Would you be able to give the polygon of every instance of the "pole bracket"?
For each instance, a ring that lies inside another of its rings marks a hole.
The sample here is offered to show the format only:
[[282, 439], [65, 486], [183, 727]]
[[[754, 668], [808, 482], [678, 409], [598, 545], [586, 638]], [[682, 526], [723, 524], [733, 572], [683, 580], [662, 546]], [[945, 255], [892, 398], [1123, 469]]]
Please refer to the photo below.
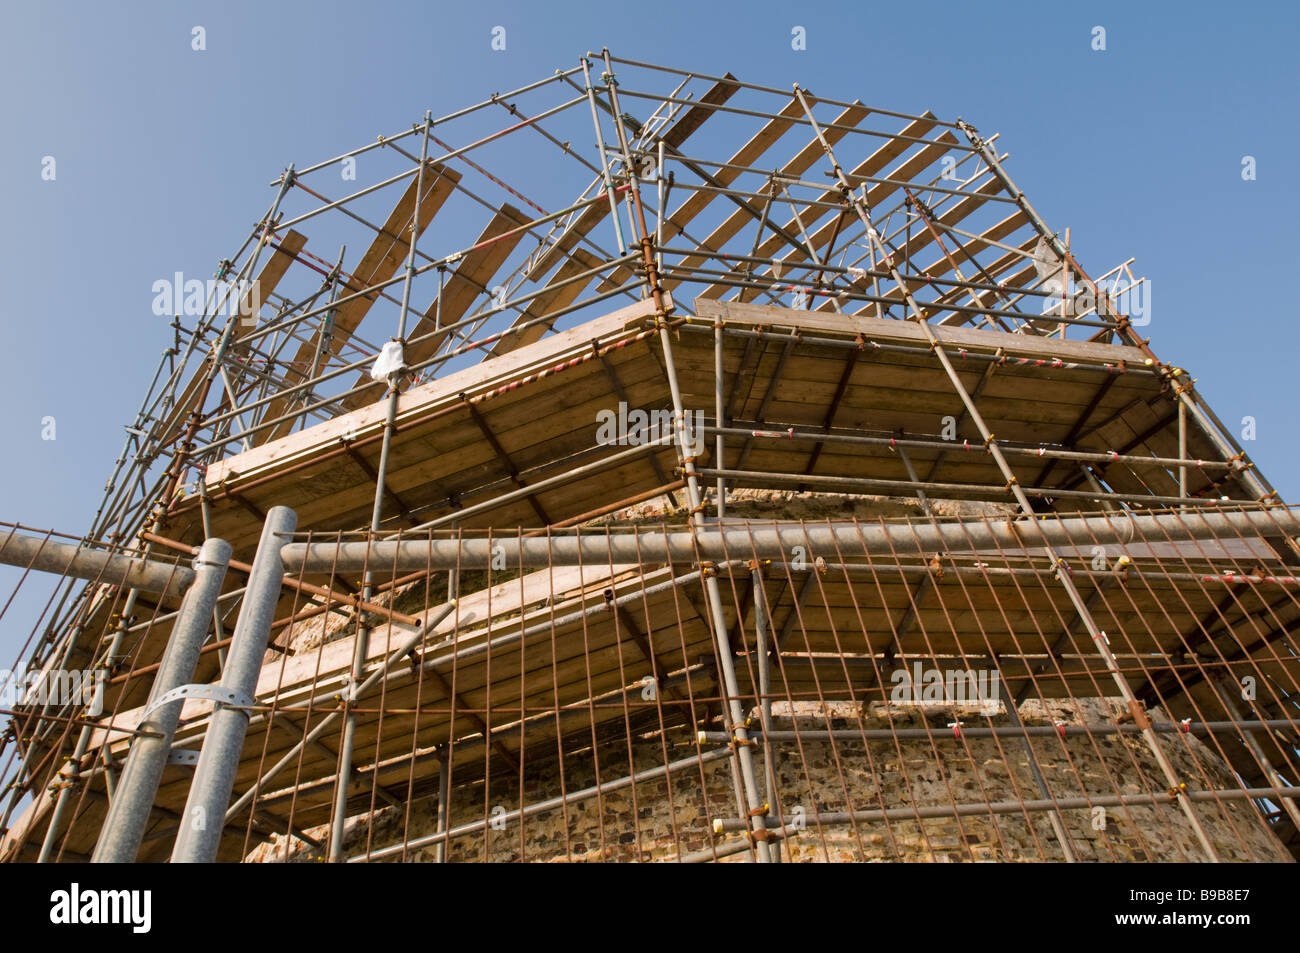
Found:
[[187, 684], [175, 688], [165, 693], [147, 706], [141, 716], [142, 723], [154, 711], [169, 703], [182, 699], [198, 699], [212, 701], [219, 707], [236, 708], [250, 708], [254, 703], [254, 699], [242, 693], [218, 685], [202, 684]]

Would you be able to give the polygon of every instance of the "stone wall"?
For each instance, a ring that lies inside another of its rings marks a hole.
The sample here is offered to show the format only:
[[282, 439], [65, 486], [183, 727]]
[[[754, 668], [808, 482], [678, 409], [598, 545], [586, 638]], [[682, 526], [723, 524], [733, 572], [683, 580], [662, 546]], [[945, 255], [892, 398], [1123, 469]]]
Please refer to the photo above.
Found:
[[[922, 805], [1032, 800], [1040, 798], [1022, 742], [1014, 738], [950, 740], [953, 710], [894, 709], [892, 724], [898, 728], [933, 727], [936, 740], [809, 741], [782, 745], [777, 767], [781, 810], [790, 824], [803, 813], [804, 829], [782, 852], [787, 861], [1012, 861], [1064, 859], [1046, 813], [1024, 813], [820, 826], [812, 819], [819, 813]], [[490, 828], [451, 840], [447, 861], [660, 861], [734, 842], [744, 834], [713, 835], [713, 819], [737, 817], [729, 758], [629, 787], [522, 820], [494, 817], [520, 807], [517, 779], [495, 777], [487, 784], [453, 791], [450, 827], [487, 820]], [[1168, 802], [1161, 805], [1067, 810], [1061, 813], [1076, 855], [1081, 861], [1202, 861], [1206, 858], [1179, 806]], [[1099, 795], [1161, 792], [1159, 768], [1140, 735], [1032, 739], [1036, 756], [1051, 791], [1060, 798], [1077, 796], [1082, 788]], [[558, 766], [526, 773], [525, 804], [595, 785], [597, 771], [604, 782], [692, 755], [696, 746], [679, 731], [675, 742], [659, 735], [597, 750], [566, 752], [562, 783]], [[1197, 814], [1222, 860], [1247, 863], [1291, 860], [1247, 800], [1195, 804]], [[370, 820], [351, 818], [344, 839], [348, 856], [417, 839], [436, 830], [436, 800], [414, 801], [407, 811], [384, 807]], [[1220, 758], [1193, 735], [1163, 734], [1161, 746], [1190, 789], [1238, 786]], [[1021, 711], [1025, 724], [1112, 723], [1121, 706], [1115, 700], [1026, 704]], [[859, 719], [851, 705], [839, 704], [827, 715], [777, 718], [776, 729], [887, 728], [891, 721], [878, 711]], [[279, 839], [254, 851], [251, 860], [285, 860], [285, 842]], [[433, 861], [433, 846], [409, 849], [408, 861]], [[288, 859], [298, 862], [317, 859], [293, 842]], [[745, 862], [749, 856], [742, 852], [724, 860]]]

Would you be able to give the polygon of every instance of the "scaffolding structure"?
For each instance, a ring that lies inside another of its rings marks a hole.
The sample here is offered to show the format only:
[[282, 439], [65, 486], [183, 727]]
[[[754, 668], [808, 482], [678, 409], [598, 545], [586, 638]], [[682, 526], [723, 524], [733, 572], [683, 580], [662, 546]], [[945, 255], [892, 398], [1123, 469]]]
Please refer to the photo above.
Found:
[[[470, 859], [1289, 859], [1298, 844], [1300, 524], [1180, 368], [1160, 361], [1122, 306], [1144, 294], [1129, 260], [1092, 279], [1010, 179], [997, 140], [966, 124], [622, 59], [605, 50], [551, 76], [278, 178], [268, 211], [200, 291], [175, 288], [173, 332], [85, 537], [1, 526], [0, 561], [59, 579], [14, 669], [101, 674], [96, 700], [17, 697], [3, 741], [0, 857], [7, 860]], [[921, 691], [932, 672], [983, 681], [977, 699]]]

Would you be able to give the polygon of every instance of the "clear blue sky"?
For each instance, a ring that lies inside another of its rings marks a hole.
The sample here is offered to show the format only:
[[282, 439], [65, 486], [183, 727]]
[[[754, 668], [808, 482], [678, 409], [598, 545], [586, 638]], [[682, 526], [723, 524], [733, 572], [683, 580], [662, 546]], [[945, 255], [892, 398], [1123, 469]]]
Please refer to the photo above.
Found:
[[[593, 49], [780, 86], [795, 82], [836, 97], [903, 111], [965, 117], [1011, 153], [1010, 172], [1054, 229], [1071, 229], [1073, 247], [1086, 268], [1097, 274], [1130, 256], [1154, 284], [1151, 342], [1162, 359], [1186, 366], [1226, 423], [1256, 417], [1258, 439], [1245, 447], [1288, 500], [1300, 500], [1295, 389], [1299, 336], [1291, 288], [1300, 205], [1297, 171], [1300, 15], [1291, 4], [1125, 3], [652, 3], [68, 3], [7, 3], [1, 31], [0, 263], [6, 293], [0, 306], [4, 372], [0, 377], [0, 519], [82, 533], [170, 331], [150, 310], [153, 281], [176, 271], [205, 276], [238, 246], [270, 201], [269, 183], [290, 161], [301, 167], [438, 114], [547, 75]], [[507, 27], [507, 51], [491, 50], [491, 30]], [[41, 181], [42, 157], [56, 158], [57, 180]], [[1242, 181], [1242, 157], [1256, 158], [1257, 180]], [[806, 29], [807, 51], [791, 50], [791, 29]], [[206, 29], [206, 51], [191, 50], [191, 28]], [[1091, 49], [1093, 26], [1106, 28], [1106, 51]], [[45, 416], [55, 417], [57, 440], [40, 439]]]

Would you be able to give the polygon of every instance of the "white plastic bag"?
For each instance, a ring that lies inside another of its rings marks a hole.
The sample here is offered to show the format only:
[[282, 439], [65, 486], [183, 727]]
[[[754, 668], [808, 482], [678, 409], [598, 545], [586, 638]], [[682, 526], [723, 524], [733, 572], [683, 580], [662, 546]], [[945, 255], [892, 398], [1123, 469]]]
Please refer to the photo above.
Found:
[[391, 376], [405, 368], [402, 344], [396, 341], [391, 341], [384, 344], [370, 372], [372, 379], [378, 382], [387, 382]]

